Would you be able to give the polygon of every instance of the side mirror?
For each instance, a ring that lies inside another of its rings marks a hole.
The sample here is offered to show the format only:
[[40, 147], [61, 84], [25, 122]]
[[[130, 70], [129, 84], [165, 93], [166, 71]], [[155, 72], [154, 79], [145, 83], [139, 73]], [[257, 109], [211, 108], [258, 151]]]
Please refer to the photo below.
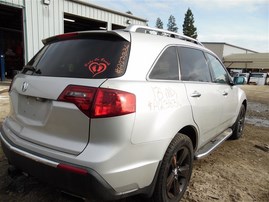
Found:
[[246, 83], [246, 81], [245, 77], [241, 76], [237, 77], [234, 77], [233, 81], [234, 85], [242, 85]]

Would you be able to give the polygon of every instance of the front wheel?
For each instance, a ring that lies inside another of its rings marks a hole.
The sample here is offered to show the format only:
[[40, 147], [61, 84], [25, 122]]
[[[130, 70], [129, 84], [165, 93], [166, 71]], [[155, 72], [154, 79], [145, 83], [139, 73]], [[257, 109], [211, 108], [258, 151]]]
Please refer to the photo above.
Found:
[[177, 202], [181, 199], [183, 195], [186, 190], [189, 183], [192, 171], [193, 157], [193, 146], [190, 138], [185, 135], [181, 134], [177, 134], [170, 144], [165, 154], [159, 173], [158, 179], [153, 196], [155, 202]]
[[238, 139], [242, 136], [243, 132], [243, 131], [245, 120], [246, 109], [244, 105], [243, 106], [242, 104], [240, 109], [239, 114], [235, 123], [232, 128], [233, 130], [233, 134], [232, 134], [230, 139]]

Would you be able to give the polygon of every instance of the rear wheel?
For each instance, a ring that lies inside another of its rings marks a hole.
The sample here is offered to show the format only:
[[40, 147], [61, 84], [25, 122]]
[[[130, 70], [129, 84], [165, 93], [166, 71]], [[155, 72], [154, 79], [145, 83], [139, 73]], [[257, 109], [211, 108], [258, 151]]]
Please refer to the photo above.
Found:
[[234, 125], [233, 126], [233, 134], [232, 134], [230, 139], [238, 139], [242, 136], [244, 127], [245, 119], [246, 110], [244, 105], [242, 105], [240, 109], [240, 111], [236, 121]]
[[154, 197], [154, 201], [159, 202], [178, 202], [182, 197], [187, 188], [191, 175], [192, 171], [193, 157], [193, 147], [190, 138], [185, 135], [181, 134], [177, 134], [170, 144], [165, 154], [161, 167], [159, 174], [158, 179], [153, 196]]

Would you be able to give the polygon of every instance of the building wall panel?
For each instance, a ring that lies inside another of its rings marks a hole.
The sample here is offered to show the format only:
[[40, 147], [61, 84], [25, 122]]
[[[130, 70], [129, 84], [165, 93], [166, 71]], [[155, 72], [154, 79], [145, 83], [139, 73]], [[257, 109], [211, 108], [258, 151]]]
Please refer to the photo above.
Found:
[[19, 7], [23, 7], [24, 5], [24, 4], [23, 0], [0, 0], [0, 3], [12, 6]]
[[224, 45], [223, 57], [233, 54], [246, 53], [247, 53], [247, 50], [241, 48], [233, 47], [228, 45]]
[[128, 26], [127, 21], [129, 18], [133, 24], [140, 24], [145, 25], [146, 21], [138, 18], [134, 16], [129, 16], [125, 13], [121, 13], [93, 5], [74, 0], [51, 0], [49, 5], [43, 4], [43, 0], [0, 0], [0, 4], [4, 4], [23, 8], [23, 15], [25, 20], [24, 24], [25, 52], [25, 59], [27, 63], [33, 56], [36, 53], [41, 49], [43, 45], [41, 40], [48, 37], [55, 35], [64, 33], [64, 13], [67, 13], [109, 23], [108, 24], [108, 29], [111, 29], [111, 25], [115, 24], [123, 26]]
[[50, 5], [45, 5], [40, 1], [25, 1], [25, 15], [26, 21], [24, 26], [26, 26], [26, 48], [27, 52], [26, 57], [26, 61], [32, 58], [34, 54], [38, 52], [43, 46], [42, 39], [58, 34], [63, 33], [63, 5], [63, 0], [50, 1]]
[[56, 19], [59, 19], [59, 22], [62, 18], [63, 20], [63, 18], [58, 11], [59, 11], [59, 1], [54, 1], [52, 2], [53, 8], [53, 28], [51, 29], [55, 30], [55, 33], [59, 33], [59, 24], [56, 23]]
[[32, 28], [33, 30], [33, 34], [38, 34], [37, 38], [34, 40], [37, 40], [38, 47], [37, 48], [38, 50], [41, 44], [40, 40], [37, 39], [43, 38], [46, 30], [44, 24], [44, 20], [45, 20], [43, 16], [44, 16], [44, 9], [41, 7], [33, 4], [32, 6], [32, 8], [33, 6], [32, 11], [36, 8], [36, 12], [38, 13], [32, 13], [32, 16], [36, 15], [36, 17], [38, 24], [37, 22], [37, 26], [36, 29], [34, 25]]

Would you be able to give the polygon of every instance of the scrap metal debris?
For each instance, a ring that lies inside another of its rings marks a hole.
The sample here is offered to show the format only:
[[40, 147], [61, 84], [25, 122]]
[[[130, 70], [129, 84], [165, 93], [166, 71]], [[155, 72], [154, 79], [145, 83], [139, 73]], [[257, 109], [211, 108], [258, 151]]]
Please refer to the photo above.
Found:
[[269, 145], [265, 144], [263, 146], [257, 145], [255, 145], [255, 147], [263, 151], [268, 152], [269, 152]]

